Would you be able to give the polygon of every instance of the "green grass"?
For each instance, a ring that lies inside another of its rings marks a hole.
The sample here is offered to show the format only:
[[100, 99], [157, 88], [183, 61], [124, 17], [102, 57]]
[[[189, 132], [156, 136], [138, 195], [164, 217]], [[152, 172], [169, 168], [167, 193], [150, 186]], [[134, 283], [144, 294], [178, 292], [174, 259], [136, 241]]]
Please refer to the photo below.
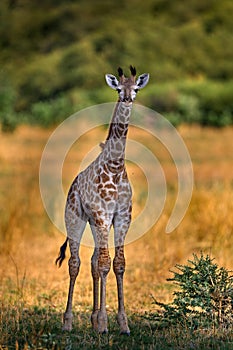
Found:
[[74, 313], [74, 324], [72, 332], [65, 332], [61, 330], [61, 317], [62, 313], [54, 308], [34, 306], [29, 308], [21, 302], [11, 305], [9, 304], [1, 308], [1, 329], [0, 348], [3, 349], [106, 349], [207, 349], [232, 349], [233, 343], [233, 336], [232, 329], [228, 330], [223, 330], [205, 329], [196, 331], [192, 331], [186, 326], [181, 324], [168, 328], [158, 329], [152, 322], [148, 321], [145, 315], [137, 314], [129, 314], [129, 322], [131, 333], [130, 337], [119, 335], [119, 329], [113, 313], [109, 313], [109, 333], [105, 335], [99, 335], [91, 329], [90, 316], [91, 311], [86, 312], [84, 311]]

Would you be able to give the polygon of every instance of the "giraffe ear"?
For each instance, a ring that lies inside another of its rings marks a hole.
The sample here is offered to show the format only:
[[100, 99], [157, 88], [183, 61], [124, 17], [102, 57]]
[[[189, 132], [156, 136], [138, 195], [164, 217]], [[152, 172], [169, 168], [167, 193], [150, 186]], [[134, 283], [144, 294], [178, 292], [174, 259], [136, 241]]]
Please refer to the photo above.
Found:
[[140, 89], [144, 88], [147, 84], [149, 80], [149, 74], [147, 73], [143, 73], [145, 74], [140, 75], [137, 80], [136, 83], [138, 89]]
[[106, 81], [108, 85], [109, 86], [113, 89], [116, 90], [119, 84], [119, 83], [117, 79], [114, 75], [110, 74], [106, 74], [105, 77]]

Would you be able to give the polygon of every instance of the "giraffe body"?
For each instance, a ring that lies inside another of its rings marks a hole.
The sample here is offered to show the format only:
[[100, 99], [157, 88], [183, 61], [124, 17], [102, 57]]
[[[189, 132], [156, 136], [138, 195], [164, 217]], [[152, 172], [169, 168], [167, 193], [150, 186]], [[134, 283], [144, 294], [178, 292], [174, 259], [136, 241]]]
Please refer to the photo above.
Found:
[[106, 75], [107, 84], [118, 91], [119, 97], [112, 118], [107, 138], [104, 144], [101, 144], [102, 151], [92, 163], [76, 177], [71, 186], [68, 194], [65, 212], [65, 221], [67, 232], [67, 240], [61, 248], [57, 262], [62, 263], [67, 242], [69, 241], [71, 255], [69, 262], [70, 285], [66, 310], [64, 316], [63, 330], [72, 330], [72, 301], [75, 282], [79, 272], [80, 263], [79, 250], [81, 240], [87, 221], [90, 224], [95, 244], [95, 248], [91, 261], [91, 268], [93, 280], [93, 311], [91, 317], [93, 328], [102, 333], [108, 332], [107, 325], [106, 300], [106, 286], [107, 276], [111, 266], [111, 261], [108, 248], [108, 236], [112, 225], [114, 229], [115, 256], [113, 262], [113, 269], [116, 276], [118, 295], [118, 312], [117, 319], [120, 327], [121, 333], [130, 334], [124, 307], [123, 282], [123, 277], [125, 269], [124, 242], [131, 221], [132, 201], [132, 192], [125, 166], [125, 148], [132, 103], [136, 95], [137, 90], [145, 86], [149, 78], [148, 74], [141, 75], [135, 83], [136, 70], [131, 66], [132, 78], [125, 78], [121, 69], [119, 67], [120, 82], [112, 75]]

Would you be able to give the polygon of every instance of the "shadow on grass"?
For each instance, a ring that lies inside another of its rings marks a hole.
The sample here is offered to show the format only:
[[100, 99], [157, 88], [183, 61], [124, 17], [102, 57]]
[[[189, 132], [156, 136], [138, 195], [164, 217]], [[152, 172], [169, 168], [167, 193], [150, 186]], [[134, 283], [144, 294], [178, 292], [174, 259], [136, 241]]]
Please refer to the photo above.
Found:
[[68, 350], [75, 349], [178, 349], [222, 349], [229, 350], [233, 348], [233, 334], [226, 331], [212, 333], [214, 332], [210, 330], [205, 330], [192, 332], [181, 325], [174, 327], [159, 330], [149, 321], [142, 315], [132, 313], [129, 317], [129, 324], [131, 331], [131, 336], [121, 336], [119, 333], [119, 328], [115, 319], [115, 315], [109, 313], [109, 333], [105, 335], [99, 335], [91, 329], [90, 313], [74, 313], [74, 319], [73, 330], [70, 332], [65, 332], [61, 330], [61, 321], [62, 315], [52, 308], [42, 308], [36, 307], [32, 308], [8, 307], [1, 307], [0, 319], [1, 323], [0, 348], [11, 350], [12, 349], [52, 349], [57, 350], [64, 349]]

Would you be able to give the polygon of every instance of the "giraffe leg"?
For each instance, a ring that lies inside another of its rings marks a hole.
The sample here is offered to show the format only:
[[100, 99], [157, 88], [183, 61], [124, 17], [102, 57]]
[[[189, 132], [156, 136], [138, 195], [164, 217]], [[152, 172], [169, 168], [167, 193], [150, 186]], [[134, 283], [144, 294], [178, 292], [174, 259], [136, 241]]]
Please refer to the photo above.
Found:
[[94, 251], [91, 261], [91, 267], [93, 282], [93, 311], [91, 317], [92, 326], [97, 332], [98, 330], [98, 320], [97, 320], [99, 308], [99, 280], [98, 261], [99, 252], [98, 248], [95, 248]]
[[69, 260], [69, 271], [70, 279], [68, 297], [66, 309], [63, 318], [63, 330], [72, 331], [72, 321], [73, 317], [72, 310], [72, 304], [75, 282], [79, 272], [80, 264], [79, 251], [81, 238], [86, 225], [87, 219], [83, 211], [80, 199], [77, 195], [75, 204], [69, 202], [69, 196], [68, 198], [66, 207], [65, 218], [67, 232], [67, 236], [69, 240], [69, 244], [71, 256]]
[[[107, 323], [106, 300], [106, 290], [107, 276], [110, 270], [111, 265], [111, 261], [108, 248], [108, 234], [111, 226], [112, 220], [112, 216], [108, 216], [99, 220], [91, 220], [90, 223], [93, 236], [95, 243], [95, 248], [94, 253], [92, 257], [92, 265], [93, 287], [94, 287], [93, 294], [94, 298], [93, 303], [93, 310], [91, 318], [93, 327], [95, 329], [100, 333], [108, 333]], [[100, 280], [100, 306], [99, 303], [99, 278]], [[101, 222], [101, 225], [98, 223]]]
[[124, 301], [123, 282], [123, 278], [125, 270], [125, 269], [124, 246], [120, 246], [115, 248], [115, 256], [113, 262], [113, 268], [116, 278], [117, 282], [118, 300], [118, 309], [117, 320], [120, 327], [121, 334], [125, 334], [129, 335], [130, 331], [128, 325], [127, 317], [125, 312]]
[[68, 297], [66, 310], [64, 314], [63, 321], [63, 330], [66, 330], [71, 331], [72, 329], [72, 321], [73, 317], [72, 310], [72, 303], [74, 287], [76, 279], [78, 275], [80, 266], [79, 249], [80, 244], [77, 242], [73, 240], [69, 239], [70, 250], [71, 252], [71, 256], [69, 260], [69, 270], [70, 280]]
[[108, 331], [107, 325], [108, 321], [107, 319], [106, 304], [106, 290], [107, 276], [109, 272], [111, 265], [111, 261], [109, 253], [108, 247], [101, 247], [99, 249], [98, 266], [99, 274], [101, 282], [100, 289], [100, 309], [98, 313], [97, 319], [98, 323], [98, 329], [99, 333], [107, 333]]
[[125, 311], [124, 302], [124, 298], [123, 281], [125, 269], [124, 244], [125, 237], [128, 231], [131, 219], [131, 202], [129, 202], [129, 205], [123, 210], [115, 215], [113, 224], [114, 226], [115, 255], [113, 262], [113, 268], [116, 278], [117, 283], [118, 299], [118, 309], [117, 320], [120, 327], [121, 334], [125, 334], [130, 335], [130, 331], [128, 325], [127, 317]]

